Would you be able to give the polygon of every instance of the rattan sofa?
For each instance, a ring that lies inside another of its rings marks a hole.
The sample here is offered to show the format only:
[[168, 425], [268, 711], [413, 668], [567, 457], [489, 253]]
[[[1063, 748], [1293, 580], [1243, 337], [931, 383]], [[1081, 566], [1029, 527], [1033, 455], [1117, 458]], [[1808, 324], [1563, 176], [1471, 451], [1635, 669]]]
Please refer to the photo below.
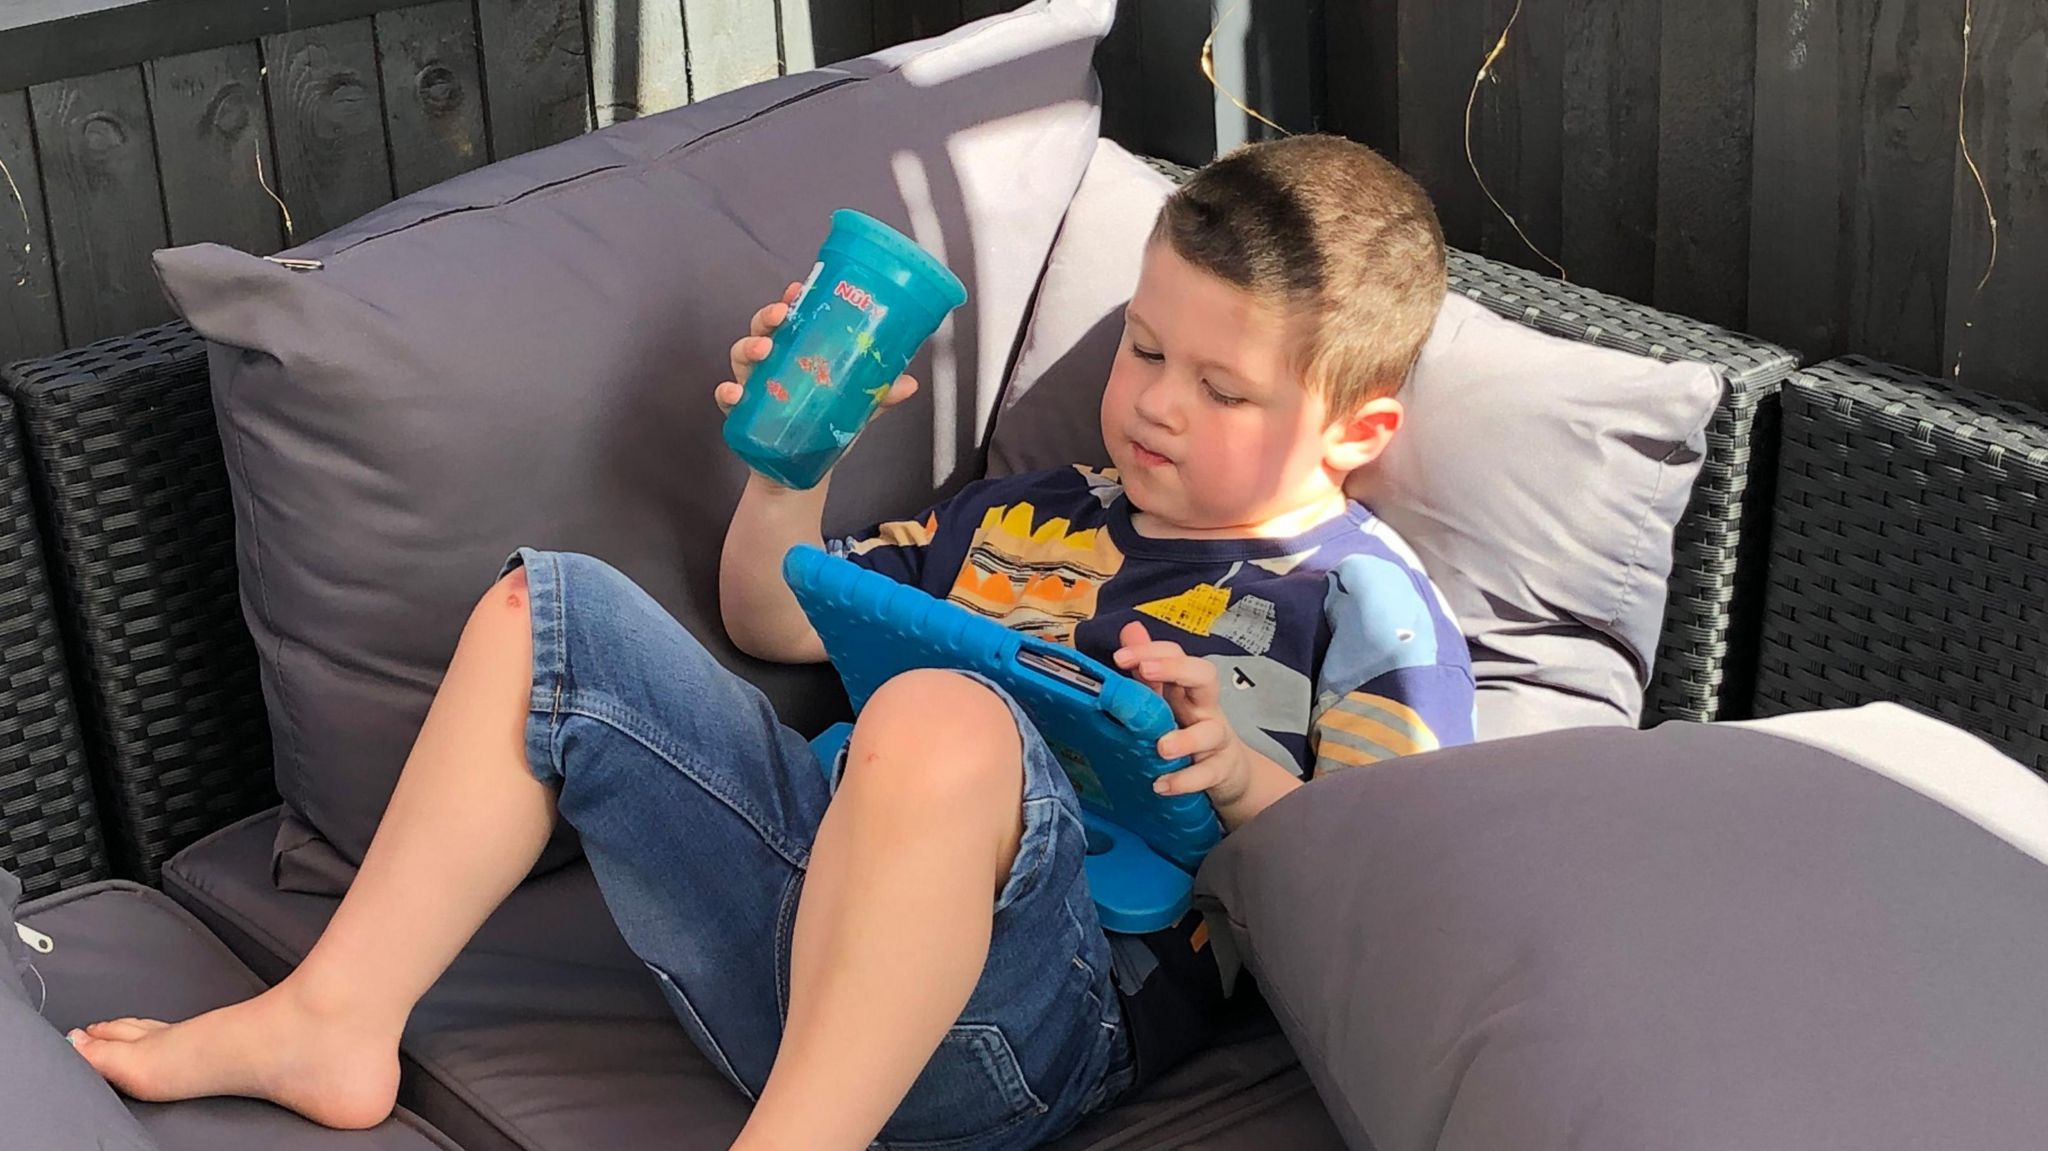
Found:
[[[1543, 331], [1652, 356], [1711, 363], [1727, 383], [1705, 467], [1680, 530], [1665, 629], [1644, 722], [1713, 720], [1891, 698], [1937, 713], [2048, 774], [2048, 416], [1864, 360], [1837, 361], [1800, 371], [1782, 349], [1461, 253], [1452, 262], [1453, 289]], [[7, 598], [4, 688], [0, 688], [0, 860], [38, 897], [24, 917], [108, 913], [175, 925], [180, 938], [224, 940], [266, 979], [283, 974], [242, 923], [195, 921], [150, 889], [179, 850], [275, 804], [254, 649], [240, 618], [227, 483], [210, 401], [205, 344], [180, 322], [5, 369], [0, 432], [0, 594]], [[1237, 1039], [1156, 1085], [1122, 1123], [1084, 1127], [1065, 1146], [1335, 1146], [1335, 1136], [1283, 1044], [1253, 1017]], [[542, 1146], [545, 1142], [466, 1092], [460, 1077], [413, 1052], [403, 1100], [446, 1134], [405, 1113], [364, 1145]], [[67, 1004], [73, 1013], [194, 1009], [175, 961], [140, 980], [111, 978], [107, 996]], [[99, 930], [117, 942], [125, 929], [117, 920]]]
[[[0, 371], [0, 596], [6, 599], [0, 708], [0, 861], [37, 897], [24, 918], [51, 917], [118, 952], [124, 937], [159, 956], [147, 978], [124, 978], [121, 963], [101, 964], [105, 992], [58, 1005], [73, 1016], [188, 1013], [212, 1005], [192, 990], [199, 966], [219, 988], [278, 978], [305, 941], [223, 915], [174, 861], [180, 852], [239, 849], [260, 878], [276, 796], [256, 655], [238, 600], [233, 516], [209, 383], [206, 343], [181, 321]], [[1551, 334], [1653, 358], [1709, 364], [1725, 385], [1691, 503], [1679, 526], [1662, 636], [1648, 691], [1644, 723], [1698, 722], [1887, 699], [1913, 704], [1979, 734], [2041, 773], [2048, 765], [2048, 417], [1867, 361], [1847, 360], [1802, 370], [1785, 349], [1461, 252], [1452, 254], [1451, 287], [1507, 318]], [[1063, 1140], [1063, 1147], [1336, 1146], [1336, 1136], [1284, 1044], [1253, 1011], [1232, 1040], [1154, 1085], [1135, 1103]], [[588, 1144], [589, 1133], [537, 1127], [476, 1083], [432, 1041], [410, 1042], [403, 1101], [416, 1110], [363, 1137], [370, 1146], [550, 1147]], [[546, 948], [529, 929], [484, 941], [495, 965], [457, 965], [451, 998], [468, 997], [467, 1036], [514, 1052], [536, 1036], [512, 1034], [519, 1003], [500, 986], [543, 976]], [[572, 1067], [620, 1013], [660, 1030], [665, 1009], [621, 944], [582, 988], [597, 1018], [553, 1020], [544, 1036], [558, 1067]], [[295, 931], [316, 933], [333, 900], [297, 895]], [[591, 931], [608, 932], [584, 888], [536, 895], [579, 908]], [[512, 1090], [545, 1091], [547, 1066], [523, 1069]], [[214, 1145], [288, 1146], [288, 1131], [223, 1141]], [[593, 1109], [608, 1105], [600, 1068], [585, 1085]]]

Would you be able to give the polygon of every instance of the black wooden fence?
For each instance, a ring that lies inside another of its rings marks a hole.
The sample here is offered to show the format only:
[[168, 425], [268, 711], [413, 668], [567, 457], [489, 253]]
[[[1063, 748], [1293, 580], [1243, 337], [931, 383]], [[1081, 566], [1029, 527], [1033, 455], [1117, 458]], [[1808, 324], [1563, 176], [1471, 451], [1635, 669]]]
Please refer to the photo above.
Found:
[[[1117, 29], [1101, 52], [1107, 133], [1134, 148], [1192, 163], [1269, 131], [1213, 89], [1199, 67], [1203, 41], [1217, 28], [1213, 65], [1225, 88], [1289, 129], [1339, 130], [1394, 155], [1432, 191], [1453, 244], [1570, 279], [1790, 344], [1815, 360], [1854, 349], [1936, 373], [1962, 366], [1963, 382], [2048, 406], [2048, 228], [2048, 2], [1976, 0], [1964, 90], [1963, 0], [1527, 0], [1472, 109], [1468, 159], [1466, 110], [1474, 79], [1517, 5], [1509, 0], [1122, 0]], [[0, 13], [0, 152], [21, 190], [29, 231], [0, 183], [0, 357], [31, 354], [135, 328], [168, 314], [145, 267], [150, 248], [210, 238], [264, 253], [283, 246], [282, 216], [256, 177], [257, 156], [302, 238], [455, 172], [637, 114], [940, 31], [1014, 5], [1017, 0], [427, 0], [13, 0]], [[1997, 269], [1979, 294], [1993, 236], [1962, 146], [1965, 139], [1999, 219]], [[1536, 250], [1482, 192], [1473, 164]]]
[[[1432, 191], [1452, 244], [1555, 274], [1486, 198], [1472, 164], [1541, 252], [1578, 282], [1786, 343], [1816, 360], [1855, 350], [1942, 375], [1961, 367], [1962, 383], [2048, 407], [2048, 121], [2048, 4], [2040, 0], [1974, 0], [1964, 88], [1963, 0], [1528, 0], [1473, 109], [1469, 160], [1465, 117], [1474, 79], [1516, 7], [1514, 0], [1328, 0], [1303, 18], [1300, 5], [1252, 3], [1255, 19], [1314, 23], [1322, 54], [1299, 69], [1319, 115], [1281, 124], [1341, 131], [1395, 156]], [[1184, 12], [1142, 2], [1130, 13], [1148, 50], [1158, 22], [1175, 55], [1189, 58]], [[1992, 234], [1965, 140], [1999, 221], [1997, 267], [1980, 295]], [[1154, 102], [1138, 138], [1166, 144]]]

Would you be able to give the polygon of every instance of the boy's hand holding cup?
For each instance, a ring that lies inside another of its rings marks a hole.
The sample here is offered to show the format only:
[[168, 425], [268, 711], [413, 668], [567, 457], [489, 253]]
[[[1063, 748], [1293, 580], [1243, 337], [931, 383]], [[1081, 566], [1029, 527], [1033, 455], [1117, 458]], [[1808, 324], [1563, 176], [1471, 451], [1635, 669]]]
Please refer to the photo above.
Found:
[[965, 289], [947, 269], [908, 238], [863, 214], [844, 209], [833, 213], [833, 225], [807, 281], [789, 284], [780, 300], [755, 312], [747, 335], [730, 349], [733, 379], [717, 386], [714, 397], [727, 416], [723, 438], [755, 473], [784, 488], [810, 489], [820, 482], [873, 415], [910, 397], [918, 385], [902, 370], [952, 309], [965, 302]]

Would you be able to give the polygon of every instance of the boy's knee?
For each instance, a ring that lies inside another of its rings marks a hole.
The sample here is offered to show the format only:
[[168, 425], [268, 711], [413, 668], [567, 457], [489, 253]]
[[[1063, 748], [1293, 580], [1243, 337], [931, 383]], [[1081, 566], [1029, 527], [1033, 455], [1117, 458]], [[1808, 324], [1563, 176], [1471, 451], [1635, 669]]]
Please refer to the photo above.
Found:
[[529, 626], [530, 614], [530, 597], [526, 568], [522, 565], [501, 576], [482, 597], [471, 614], [470, 626], [508, 627], [516, 623], [521, 626]]
[[1020, 775], [1022, 747], [1014, 716], [1003, 699], [983, 683], [952, 671], [922, 668], [892, 678], [872, 695], [857, 720], [849, 756], [850, 768], [866, 762], [887, 763], [900, 784], [915, 785], [920, 779], [938, 789], [986, 790], [990, 784]]

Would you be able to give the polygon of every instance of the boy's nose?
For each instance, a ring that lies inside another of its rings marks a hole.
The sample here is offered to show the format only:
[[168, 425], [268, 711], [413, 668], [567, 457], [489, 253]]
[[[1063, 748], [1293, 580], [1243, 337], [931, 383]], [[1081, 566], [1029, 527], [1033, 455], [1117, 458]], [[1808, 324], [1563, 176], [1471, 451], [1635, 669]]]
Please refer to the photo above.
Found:
[[1175, 428], [1175, 406], [1169, 385], [1164, 381], [1154, 383], [1142, 390], [1136, 398], [1134, 409], [1139, 417], [1148, 423], [1169, 429]]

